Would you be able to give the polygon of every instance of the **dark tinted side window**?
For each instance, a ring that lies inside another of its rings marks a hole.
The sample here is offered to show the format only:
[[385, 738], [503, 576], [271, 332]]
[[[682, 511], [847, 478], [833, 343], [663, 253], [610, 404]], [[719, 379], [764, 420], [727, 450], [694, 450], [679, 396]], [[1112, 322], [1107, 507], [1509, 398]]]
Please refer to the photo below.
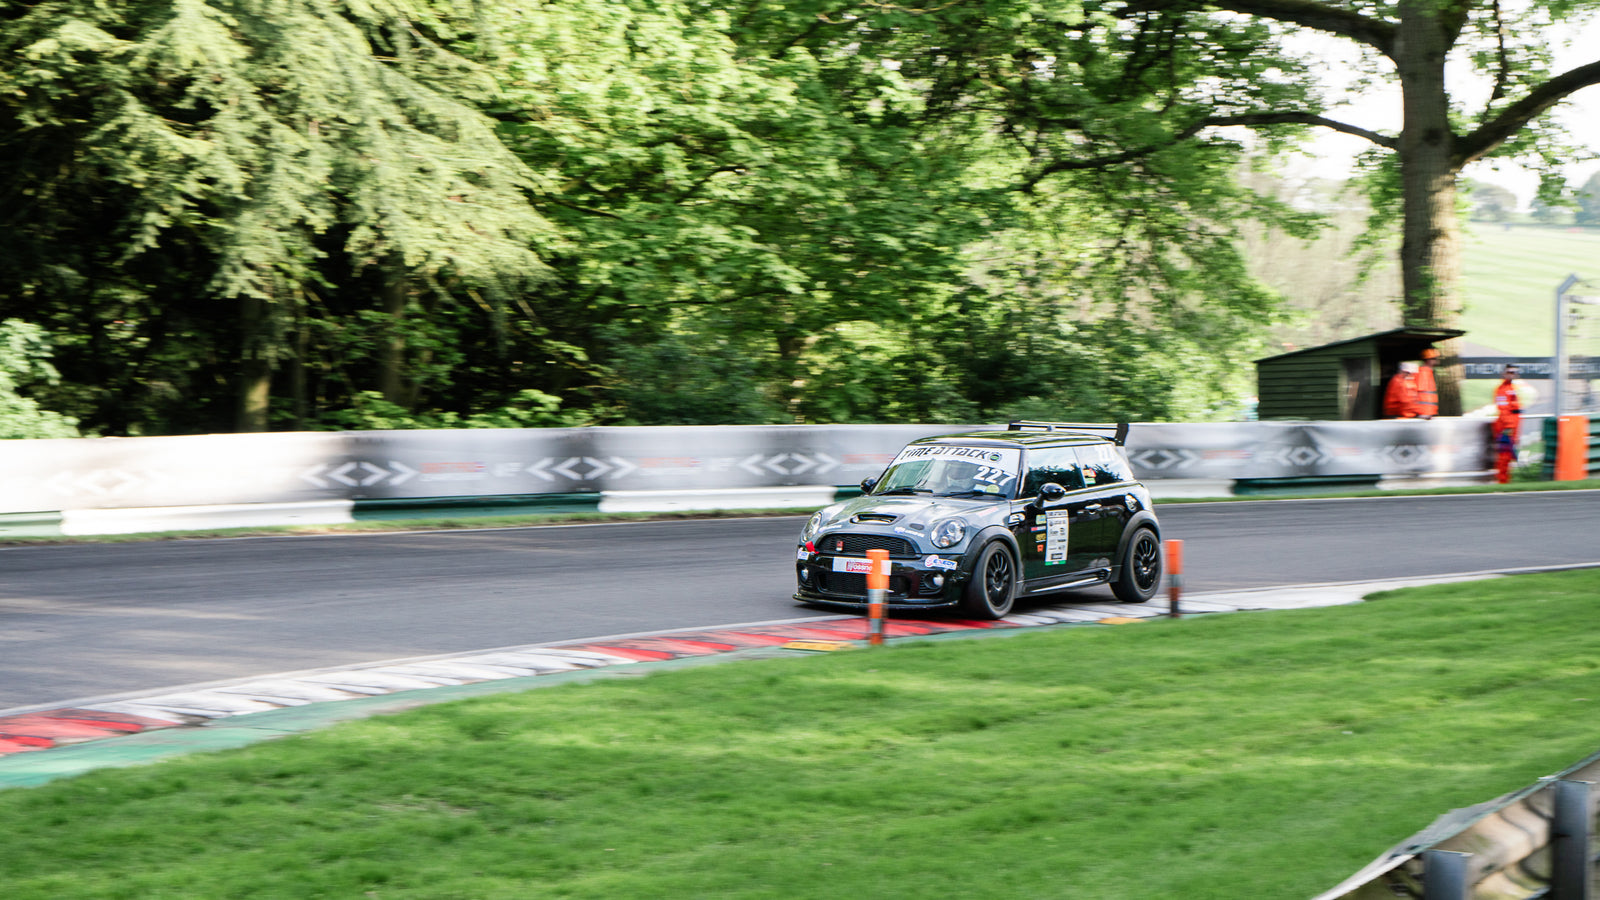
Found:
[[1059, 484], [1068, 491], [1080, 489], [1085, 486], [1083, 472], [1077, 455], [1072, 447], [1029, 449], [1027, 460], [1027, 471], [1019, 497], [1036, 497], [1042, 484], [1052, 482]]
[[1134, 481], [1131, 467], [1124, 456], [1109, 444], [1075, 448], [1083, 465], [1085, 477], [1093, 487]]

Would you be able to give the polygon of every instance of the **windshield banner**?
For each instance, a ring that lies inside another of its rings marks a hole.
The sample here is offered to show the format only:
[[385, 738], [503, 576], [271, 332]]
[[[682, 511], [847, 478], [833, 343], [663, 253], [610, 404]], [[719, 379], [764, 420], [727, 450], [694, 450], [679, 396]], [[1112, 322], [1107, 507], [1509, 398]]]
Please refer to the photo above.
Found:
[[1020, 464], [1020, 450], [1013, 448], [994, 448], [939, 445], [923, 445], [906, 447], [894, 460], [895, 464], [914, 460], [931, 459], [957, 459], [1008, 470], [1014, 473]]

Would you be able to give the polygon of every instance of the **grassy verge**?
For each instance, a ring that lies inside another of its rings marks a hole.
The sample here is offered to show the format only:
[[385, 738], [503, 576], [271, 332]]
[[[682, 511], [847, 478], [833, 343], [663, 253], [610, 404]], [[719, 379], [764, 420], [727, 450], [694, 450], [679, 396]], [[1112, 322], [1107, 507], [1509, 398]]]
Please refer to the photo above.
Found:
[[1072, 628], [976, 640], [923, 640], [867, 651], [731, 663], [442, 704], [233, 751], [0, 792], [0, 879], [10, 900], [47, 897], [734, 898], [1305, 897], [1326, 889], [1442, 812], [1492, 798], [1580, 760], [1600, 746], [1600, 633], [1591, 626], [1600, 574], [1590, 570], [1394, 592], [1357, 606], [1165, 620], [1124, 627]]

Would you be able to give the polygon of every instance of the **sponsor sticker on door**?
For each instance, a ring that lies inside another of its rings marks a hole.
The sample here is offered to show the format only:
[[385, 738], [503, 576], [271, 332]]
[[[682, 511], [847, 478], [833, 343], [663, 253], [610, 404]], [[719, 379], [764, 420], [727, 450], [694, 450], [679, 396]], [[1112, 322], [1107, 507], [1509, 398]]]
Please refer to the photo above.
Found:
[[1045, 561], [1045, 565], [1062, 565], [1067, 562], [1069, 529], [1069, 512], [1064, 510], [1047, 511]]

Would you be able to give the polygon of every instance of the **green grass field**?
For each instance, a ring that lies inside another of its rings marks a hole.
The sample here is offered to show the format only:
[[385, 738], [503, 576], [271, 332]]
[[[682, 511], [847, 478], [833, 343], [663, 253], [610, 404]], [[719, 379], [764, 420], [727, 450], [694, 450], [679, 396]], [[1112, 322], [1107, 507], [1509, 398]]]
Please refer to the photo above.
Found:
[[1516, 355], [1543, 356], [1554, 352], [1555, 289], [1572, 273], [1600, 284], [1600, 229], [1575, 230], [1564, 227], [1514, 225], [1508, 229], [1487, 223], [1472, 223], [1464, 241], [1462, 270], [1465, 304], [1462, 327], [1468, 331], [1467, 340]]
[[1075, 627], [966, 640], [917, 640], [877, 649], [696, 667], [434, 705], [235, 750], [0, 792], [0, 880], [8, 900], [31, 898], [843, 898], [1297, 898], [1327, 889], [1446, 810], [1491, 799], [1579, 761], [1600, 746], [1600, 639], [1592, 613], [1600, 572], [1571, 572], [1394, 592], [1353, 607], [1193, 617], [1113, 627]]
[[[1517, 356], [1550, 356], [1554, 350], [1555, 291], [1570, 274], [1592, 280], [1600, 287], [1600, 229], [1528, 225], [1499, 226], [1488, 223], [1470, 223], [1464, 236], [1462, 271], [1464, 299], [1462, 326], [1467, 332], [1465, 340]], [[1470, 380], [1463, 385], [1463, 406], [1470, 410], [1492, 402], [1494, 380]], [[1538, 380], [1529, 384], [1536, 391], [1546, 383]]]

